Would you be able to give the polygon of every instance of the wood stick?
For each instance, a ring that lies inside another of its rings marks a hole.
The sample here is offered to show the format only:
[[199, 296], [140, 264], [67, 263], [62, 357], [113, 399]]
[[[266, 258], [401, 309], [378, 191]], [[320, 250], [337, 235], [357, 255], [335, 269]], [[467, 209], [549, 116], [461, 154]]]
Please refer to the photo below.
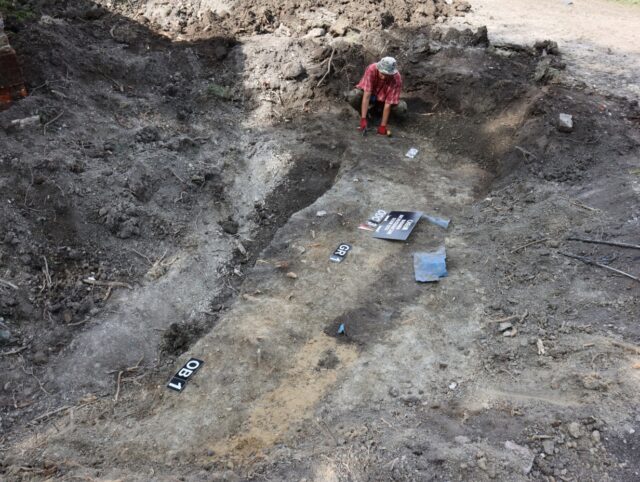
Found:
[[29, 345], [29, 344], [23, 346], [6, 352], [0, 353], [0, 356], [7, 356], [17, 354], [25, 350]]
[[46, 134], [46, 130], [48, 126], [49, 126], [61, 118], [64, 113], [64, 111], [46, 123], [43, 127], [43, 134]]
[[594, 212], [598, 212], [600, 210], [586, 205], [578, 201], [570, 201], [572, 204], [581, 208], [587, 210]]
[[565, 239], [572, 241], [578, 241], [586, 243], [599, 244], [607, 245], [626, 248], [636, 249], [640, 249], [640, 245], [638, 245], [627, 243], [615, 242], [596, 240], [577, 237], [568, 237]]
[[513, 315], [511, 316], [499, 319], [493, 320], [487, 320], [487, 323], [497, 323], [508, 322], [516, 320], [520, 318], [520, 315]]
[[332, 60], [335, 53], [336, 48], [333, 48], [331, 54], [329, 58], [328, 67], [327, 71], [320, 80], [316, 86], [316, 88], [320, 87], [320, 86], [324, 80], [330, 72], [332, 67]]
[[522, 153], [525, 157], [525, 159], [527, 155], [532, 157], [533, 159], [537, 159], [537, 158], [534, 154], [523, 148], [519, 146], [514, 146], [514, 148]]
[[0, 284], [6, 286], [15, 290], [19, 290], [19, 287], [13, 283], [10, 282], [2, 279], [0, 279]]
[[541, 238], [543, 239], [536, 240], [525, 244], [516, 248], [512, 249], [510, 253], [512, 253], [512, 254], [520, 250], [532, 245], [542, 243], [547, 241], [549, 239], [547, 238]]
[[631, 279], [635, 281], [640, 282], [640, 278], [638, 278], [630, 274], [612, 267], [596, 262], [590, 259], [584, 257], [562, 252], [558, 252], [563, 256], [579, 260], [585, 263], [606, 269]]
[[49, 290], [51, 288], [52, 284], [52, 280], [50, 274], [47, 260], [45, 256], [42, 256], [44, 261], [44, 265], [43, 272], [45, 276], [46, 286]]
[[117, 388], [114, 399], [114, 403], [117, 403], [118, 401], [120, 390], [121, 383], [123, 371], [119, 371], [117, 379]]
[[68, 405], [67, 405], [51, 411], [41, 415], [37, 417], [30, 422], [30, 424], [34, 424], [51, 416], [61, 412], [64, 411], [68, 410], [73, 407]]
[[83, 279], [82, 282], [91, 285], [100, 286], [104, 286], [112, 288], [119, 288], [117, 287], [126, 288], [130, 290], [134, 289], [130, 284], [122, 282], [114, 281], [105, 281], [90, 279]]
[[640, 347], [638, 347], [634, 345], [628, 343], [615, 341], [610, 341], [611, 345], [627, 350], [636, 354], [640, 355]]

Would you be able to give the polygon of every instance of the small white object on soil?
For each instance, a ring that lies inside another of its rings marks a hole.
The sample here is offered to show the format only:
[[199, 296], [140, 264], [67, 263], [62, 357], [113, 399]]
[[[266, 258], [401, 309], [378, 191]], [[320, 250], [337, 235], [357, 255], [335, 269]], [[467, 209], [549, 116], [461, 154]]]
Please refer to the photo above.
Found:
[[514, 327], [513, 326], [510, 322], [504, 322], [500, 323], [498, 328], [500, 332], [506, 332], [504, 331], [509, 330]]
[[327, 215], [327, 211], [323, 210], [318, 210], [316, 214], [317, 217], [323, 217]]
[[326, 31], [325, 29], [320, 27], [316, 27], [309, 30], [305, 36], [305, 38], [317, 38], [326, 35]]
[[407, 158], [414, 159], [418, 153], [419, 152], [418, 149], [414, 148], [410, 148], [405, 155]]
[[573, 131], [573, 124], [572, 115], [568, 114], [560, 113], [558, 120], [558, 131], [563, 132], [569, 133]]
[[571, 436], [576, 439], [580, 438], [581, 435], [580, 426], [577, 422], [571, 422], [568, 427], [568, 430]]
[[457, 384], [456, 382], [453, 382], [449, 384], [449, 389], [454, 390], [456, 389], [458, 385]]

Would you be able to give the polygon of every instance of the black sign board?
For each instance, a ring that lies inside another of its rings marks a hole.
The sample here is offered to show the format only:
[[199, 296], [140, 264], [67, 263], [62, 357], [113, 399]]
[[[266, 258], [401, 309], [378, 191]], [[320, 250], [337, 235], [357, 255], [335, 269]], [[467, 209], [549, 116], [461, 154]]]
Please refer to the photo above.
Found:
[[375, 228], [376, 227], [384, 220], [387, 213], [386, 211], [379, 209], [370, 217], [367, 223], [370, 226]]
[[377, 228], [373, 236], [374, 238], [405, 241], [408, 238], [417, 223], [422, 216], [423, 212], [395, 211], [391, 211], [386, 216], [381, 224]]
[[337, 263], [339, 263], [343, 261], [347, 254], [352, 248], [352, 246], [348, 244], [342, 243], [336, 249], [330, 257], [330, 261]]
[[191, 358], [171, 379], [167, 385], [168, 388], [176, 391], [181, 392], [185, 387], [187, 382], [196, 372], [200, 368], [204, 362], [202, 360]]

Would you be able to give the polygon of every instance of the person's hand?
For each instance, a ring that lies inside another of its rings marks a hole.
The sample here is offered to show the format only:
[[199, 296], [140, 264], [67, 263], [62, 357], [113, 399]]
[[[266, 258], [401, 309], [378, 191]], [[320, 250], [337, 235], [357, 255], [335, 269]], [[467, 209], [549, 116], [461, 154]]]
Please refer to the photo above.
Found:
[[363, 131], [364, 130], [366, 129], [368, 124], [367, 123], [367, 119], [365, 118], [361, 118], [360, 123], [359, 130]]
[[383, 135], [388, 135], [387, 127], [382, 125], [380, 125], [377, 131], [378, 134]]

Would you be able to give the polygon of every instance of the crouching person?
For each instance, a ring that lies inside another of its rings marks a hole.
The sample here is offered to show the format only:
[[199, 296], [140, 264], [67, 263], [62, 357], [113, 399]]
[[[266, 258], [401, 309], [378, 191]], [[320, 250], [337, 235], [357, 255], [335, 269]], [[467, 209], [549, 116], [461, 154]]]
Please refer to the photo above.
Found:
[[396, 60], [391, 57], [384, 57], [379, 62], [369, 65], [366, 69], [362, 78], [355, 88], [347, 94], [347, 100], [354, 108], [360, 112], [361, 117], [359, 129], [366, 130], [368, 126], [368, 115], [371, 110], [382, 110], [381, 123], [377, 130], [378, 134], [388, 135], [388, 123], [391, 113], [396, 117], [403, 117], [407, 111], [407, 105], [405, 101], [399, 100], [402, 88], [402, 78], [397, 68]]

